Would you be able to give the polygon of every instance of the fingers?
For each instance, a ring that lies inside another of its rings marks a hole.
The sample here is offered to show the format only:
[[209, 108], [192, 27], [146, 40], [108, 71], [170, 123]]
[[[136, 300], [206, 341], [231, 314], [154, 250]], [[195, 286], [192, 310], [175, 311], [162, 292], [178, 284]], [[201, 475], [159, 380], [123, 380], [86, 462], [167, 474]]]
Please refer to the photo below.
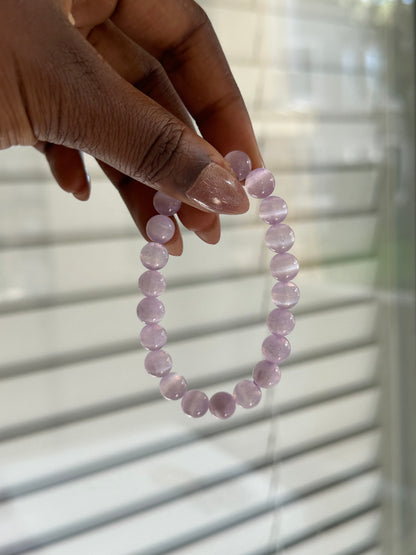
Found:
[[[144, 185], [124, 175], [119, 171], [104, 163], [101, 165], [108, 178], [115, 184], [123, 200], [131, 215], [133, 220], [143, 236], [148, 240], [150, 240], [146, 232], [146, 225], [150, 218], [158, 213], [153, 206], [153, 198], [155, 191], [151, 188]], [[175, 231], [174, 235], [170, 241], [164, 245], [170, 254], [178, 256], [182, 254], [183, 250], [183, 243], [181, 234], [176, 219], [172, 217], [175, 227]]]
[[135, 179], [207, 211], [219, 213], [244, 213], [248, 208], [248, 200], [242, 187], [221, 156], [212, 146], [194, 133], [184, 124], [141, 92], [136, 90], [112, 70], [93, 49], [65, 19], [65, 25], [59, 25], [58, 21], [48, 29], [48, 33], [40, 33], [39, 47], [47, 57], [42, 76], [35, 88], [30, 90], [28, 108], [38, 139], [78, 149], [88, 153]]
[[107, 20], [102, 24], [93, 28], [87, 35], [88, 40], [112, 68], [124, 79], [158, 103], [188, 126], [191, 129], [195, 129], [192, 120], [182, 101], [173, 86], [161, 64], [145, 50], [119, 30], [111, 21]]
[[199, 237], [204, 241], [210, 244], [215, 244], [219, 241], [221, 233], [221, 229], [219, 217], [214, 214], [205, 214], [205, 218], [201, 218], [201, 213], [188, 205], [183, 205], [178, 213], [179, 218], [185, 227], [191, 231], [194, 231], [198, 237]]
[[[88, 40], [119, 75], [156, 101], [192, 129], [193, 123], [187, 111], [172, 85], [163, 68], [159, 62], [125, 35], [109, 20], [94, 28], [88, 35]], [[220, 227], [218, 215], [203, 212], [184, 203], [178, 215], [185, 227], [195, 232], [205, 241], [209, 243], [217, 243], [220, 237]], [[128, 187], [136, 191], [136, 196], [144, 185], [127, 179], [123, 174], [102, 164], [103, 169], [116, 187], [124, 190]], [[148, 195], [140, 199], [141, 204], [149, 203], [150, 210], [141, 211], [134, 214], [134, 219], [140, 221], [140, 229], [145, 229], [146, 220], [141, 222], [141, 218], [148, 218], [153, 214], [152, 199]], [[131, 193], [124, 192], [124, 199], [126, 203], [130, 203]], [[134, 206], [127, 204], [129, 211], [134, 213]], [[169, 250], [173, 248], [173, 243], [168, 245]]]
[[52, 173], [57, 182], [62, 189], [72, 194], [79, 200], [83, 201], [88, 200], [90, 193], [90, 179], [85, 167], [82, 155], [79, 151], [60, 145], [53, 144], [45, 142], [38, 142], [35, 146], [38, 150], [44, 154], [49, 164]]
[[183, 101], [198, 125], [204, 138], [216, 147], [223, 155], [232, 150], [238, 149], [247, 152], [252, 160], [254, 167], [261, 167], [263, 163], [245, 105], [211, 24], [202, 9], [192, 0], [126, 0], [120, 2], [111, 19], [128, 35], [149, 52], [160, 60]]
[[[127, 37], [113, 24], [108, 21], [92, 30], [88, 35], [88, 39], [98, 52], [106, 59], [119, 75], [142, 89], [188, 125], [192, 127], [192, 121], [162, 67], [156, 60]], [[144, 191], [145, 185], [127, 177], [122, 173], [101, 162], [104, 171], [120, 192], [134, 220], [144, 236], [147, 220], [156, 213], [152, 204], [153, 190], [149, 193]], [[79, 180], [74, 174], [77, 168], [75, 154], [79, 156], [78, 152], [60, 145], [42, 144], [42, 148], [37, 147], [46, 153], [53, 172], [58, 181], [65, 190], [77, 193], [77, 198], [85, 198], [81, 191], [77, 191]], [[185, 226], [196, 232], [202, 239], [210, 243], [217, 242], [219, 238], [219, 225], [218, 216], [195, 209], [183, 204], [186, 214], [183, 218], [178, 214]], [[171, 254], [180, 254], [182, 250], [182, 240], [177, 225], [174, 237], [166, 246]]]

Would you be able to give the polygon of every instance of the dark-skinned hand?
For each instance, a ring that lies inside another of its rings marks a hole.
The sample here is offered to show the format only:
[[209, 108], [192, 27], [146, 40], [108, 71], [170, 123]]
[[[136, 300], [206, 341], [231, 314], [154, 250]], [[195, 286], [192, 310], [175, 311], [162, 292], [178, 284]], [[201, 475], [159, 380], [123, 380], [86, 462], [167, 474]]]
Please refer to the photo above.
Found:
[[[152, 202], [155, 188], [183, 201], [178, 216], [184, 226], [209, 243], [216, 243], [220, 236], [219, 213], [238, 214], [247, 211], [248, 201], [243, 188], [223, 156], [231, 150], [244, 150], [252, 158], [254, 168], [263, 165], [247, 111], [211, 24], [204, 11], [191, 0], [0, 0], [0, 149], [16, 145], [32, 145], [44, 152], [58, 184], [81, 200], [88, 200], [90, 185], [83, 163], [81, 151], [94, 156], [119, 192], [140, 231], [146, 237], [145, 224], [155, 212]], [[174, 238], [166, 245], [171, 254], [182, 253], [182, 239], [177, 222]], [[193, 118], [203, 138], [194, 131]]]

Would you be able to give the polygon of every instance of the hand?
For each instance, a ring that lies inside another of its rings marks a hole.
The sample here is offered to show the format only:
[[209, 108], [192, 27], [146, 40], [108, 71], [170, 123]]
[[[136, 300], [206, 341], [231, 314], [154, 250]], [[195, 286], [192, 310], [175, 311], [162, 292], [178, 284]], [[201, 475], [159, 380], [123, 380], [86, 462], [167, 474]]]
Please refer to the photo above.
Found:
[[[0, 60], [2, 71], [0, 90], [0, 149], [14, 145], [33, 145], [44, 152], [59, 186], [82, 200], [89, 198], [89, 182], [84, 168], [80, 150], [94, 156], [118, 190], [138, 227], [145, 237], [145, 223], [155, 213], [152, 203], [154, 189], [161, 190], [184, 202], [178, 215], [183, 224], [207, 242], [214, 243], [219, 240], [220, 230], [218, 213], [242, 213], [248, 209], [248, 201], [243, 189], [222, 155], [235, 148], [249, 153], [255, 167], [261, 166], [262, 162], [245, 106], [209, 20], [200, 7], [190, 0], [29, 0], [2, 0], [0, 7]], [[176, 223], [176, 234], [167, 246], [172, 255], [182, 253], [182, 239]], [[189, 113], [193, 117], [204, 139], [196, 135]]]

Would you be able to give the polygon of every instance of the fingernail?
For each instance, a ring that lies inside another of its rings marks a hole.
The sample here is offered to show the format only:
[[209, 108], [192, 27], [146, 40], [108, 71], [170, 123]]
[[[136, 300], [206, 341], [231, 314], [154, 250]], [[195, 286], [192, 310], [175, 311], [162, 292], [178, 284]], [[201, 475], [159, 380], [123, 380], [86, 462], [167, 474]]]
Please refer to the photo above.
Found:
[[197, 236], [205, 242], [209, 244], [214, 244], [218, 243], [221, 233], [221, 227], [219, 218], [216, 216], [212, 224], [209, 228], [195, 232]]
[[91, 180], [89, 174], [85, 171], [85, 175], [87, 182], [87, 184], [84, 183], [81, 189], [77, 192], [73, 193], [74, 197], [81, 201], [85, 201], [89, 199], [91, 190]]
[[73, 196], [77, 199], [81, 201], [87, 201], [90, 195], [90, 191], [85, 189], [77, 193], [73, 193]]
[[183, 243], [181, 235], [179, 232], [176, 232], [174, 236], [169, 242], [164, 245], [167, 249], [170, 255], [175, 256], [180, 256], [183, 252]]
[[212, 162], [205, 167], [199, 175], [194, 183], [186, 192], [186, 196], [203, 208], [214, 212], [226, 214], [241, 214], [247, 211], [249, 207], [249, 202], [246, 194], [242, 186], [235, 176], [222, 167]]

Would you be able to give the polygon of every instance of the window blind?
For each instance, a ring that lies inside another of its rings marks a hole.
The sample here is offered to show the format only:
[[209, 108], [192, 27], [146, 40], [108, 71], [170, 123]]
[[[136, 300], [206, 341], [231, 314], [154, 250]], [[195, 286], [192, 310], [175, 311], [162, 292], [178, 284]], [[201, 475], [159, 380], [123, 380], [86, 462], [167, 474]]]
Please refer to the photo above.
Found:
[[[186, 554], [351, 554], [379, 552], [378, 533], [381, 519], [379, 446], [384, 432], [379, 418], [380, 380], [380, 309], [374, 287], [378, 270], [379, 200], [384, 191], [384, 147], [379, 115], [389, 98], [381, 80], [380, 30], [370, 22], [363, 4], [322, 1], [201, 1], [215, 26], [251, 113], [266, 164], [277, 175], [277, 191], [287, 200], [290, 211], [287, 221], [296, 232], [295, 252], [303, 268], [297, 280], [303, 295], [296, 312], [297, 326], [291, 337], [293, 355], [283, 366], [283, 380], [275, 391], [265, 391], [266, 403], [249, 411], [239, 410], [230, 422], [187, 420], [176, 405], [160, 398], [155, 380], [144, 372], [135, 309], [138, 299], [139, 249], [144, 244], [117, 195], [91, 160], [87, 160], [93, 183], [92, 199], [84, 205], [64, 193], [54, 184], [40, 155], [29, 149], [15, 148], [0, 152], [0, 327], [2, 340], [0, 374], [0, 554], [158, 554], [174, 552]], [[267, 270], [270, 255], [261, 249], [264, 230], [252, 209], [242, 217], [222, 217], [222, 240], [219, 246], [207, 246], [190, 233], [184, 232], [185, 255], [171, 260], [166, 271], [168, 289], [164, 297], [169, 346], [177, 370], [184, 373], [192, 388], [203, 387], [208, 394], [220, 389], [230, 390], [236, 379], [248, 376], [260, 356], [271, 283]], [[351, 6], [362, 9], [362, 19], [352, 18]]]

